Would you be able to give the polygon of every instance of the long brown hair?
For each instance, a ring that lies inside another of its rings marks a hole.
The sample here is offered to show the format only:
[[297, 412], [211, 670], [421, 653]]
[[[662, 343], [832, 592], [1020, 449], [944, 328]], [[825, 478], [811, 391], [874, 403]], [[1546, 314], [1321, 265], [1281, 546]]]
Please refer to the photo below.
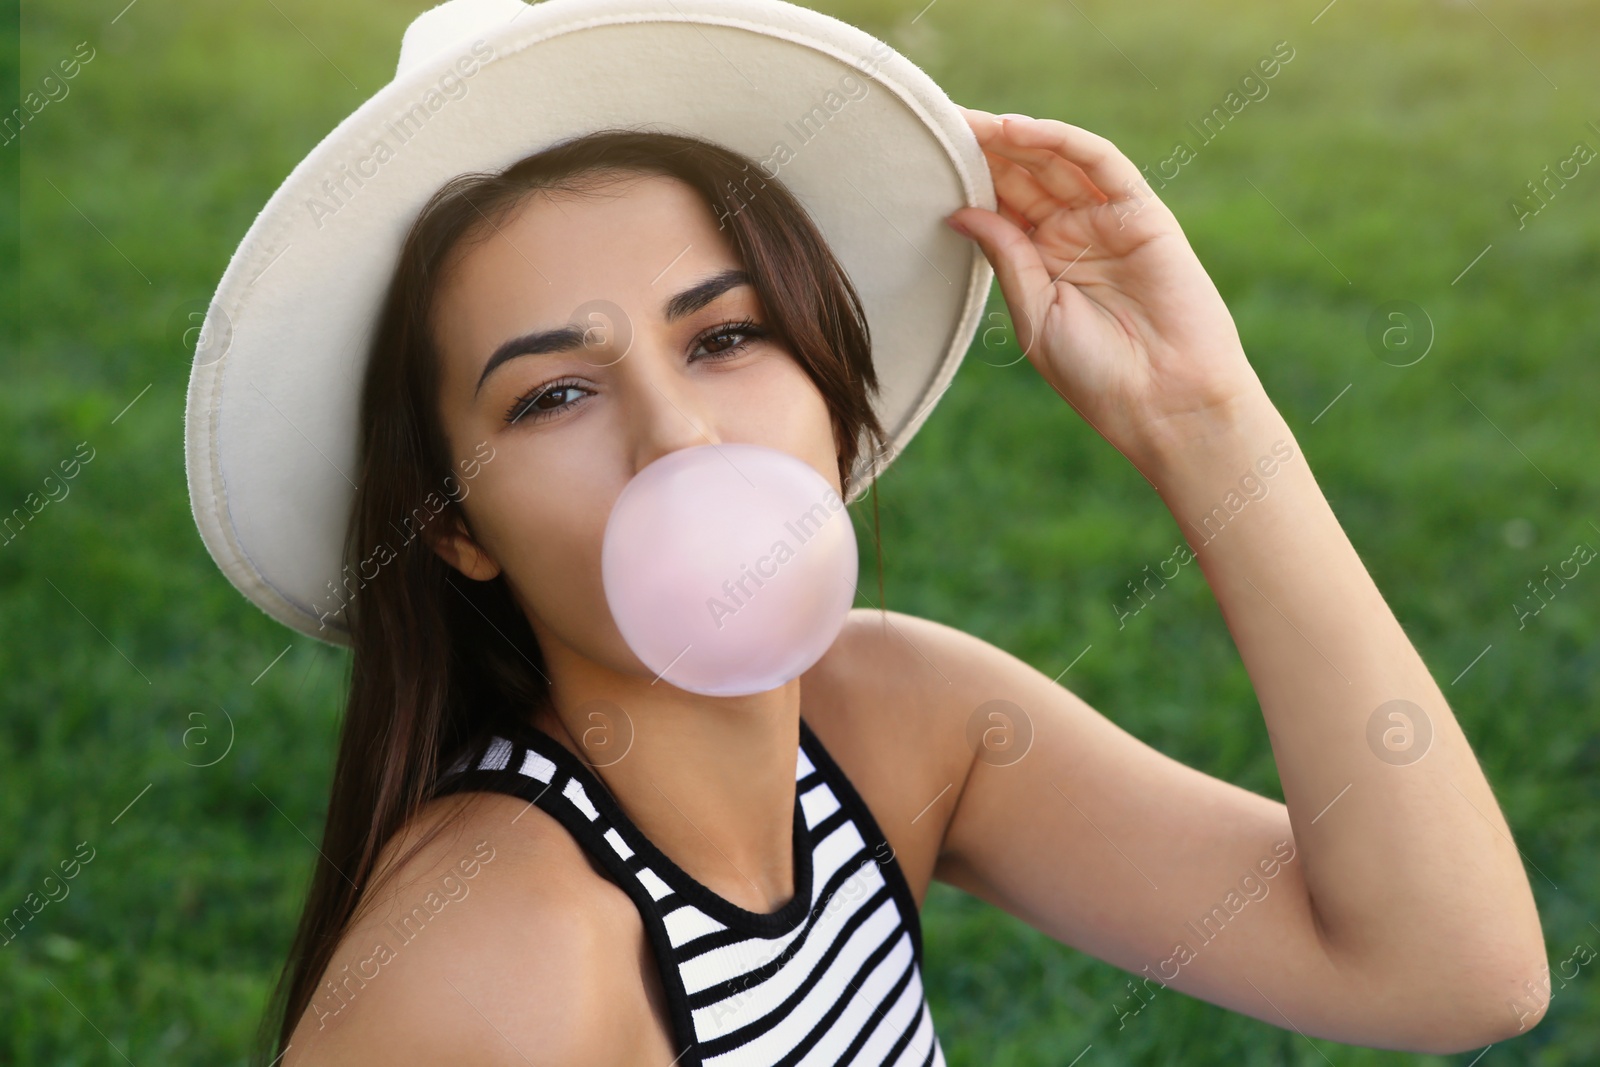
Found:
[[[580, 191], [627, 173], [674, 177], [694, 189], [710, 207], [742, 261], [770, 318], [769, 331], [784, 342], [826, 399], [839, 451], [840, 480], [848, 499], [859, 469], [868, 471], [888, 442], [867, 394], [877, 391], [867, 321], [855, 289], [799, 201], [752, 159], [719, 144], [680, 134], [615, 128], [580, 136], [529, 156], [498, 173], [468, 173], [450, 180], [429, 200], [408, 232], [383, 306], [365, 372], [360, 413], [361, 473], [348, 528], [345, 558], [379, 565], [344, 609], [352, 650], [350, 685], [321, 847], [298, 928], [258, 1034], [259, 1063], [281, 1056], [358, 907], [383, 847], [424, 805], [441, 770], [512, 718], [524, 721], [549, 700], [544, 661], [530, 626], [500, 577], [484, 582], [466, 580], [415, 535], [423, 524], [457, 518], [459, 482], [437, 414], [438, 357], [430, 330], [433, 294], [451, 251], [495, 227], [538, 190]], [[880, 606], [883, 602], [877, 492], [872, 495]], [[385, 870], [396, 870], [444, 828], [442, 822]]]

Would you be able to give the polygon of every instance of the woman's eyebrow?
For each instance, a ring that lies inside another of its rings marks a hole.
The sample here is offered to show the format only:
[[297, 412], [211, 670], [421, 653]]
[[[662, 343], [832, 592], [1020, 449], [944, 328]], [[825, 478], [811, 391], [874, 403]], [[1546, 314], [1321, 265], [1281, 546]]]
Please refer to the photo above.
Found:
[[[532, 332], [503, 342], [487, 360], [475, 387], [474, 396], [478, 394], [489, 375], [504, 362], [523, 355], [537, 355], [569, 351], [584, 346], [585, 328], [569, 324], [556, 328]], [[671, 296], [664, 304], [664, 318], [670, 323], [694, 313], [731, 289], [752, 284], [747, 271], [730, 267]]]

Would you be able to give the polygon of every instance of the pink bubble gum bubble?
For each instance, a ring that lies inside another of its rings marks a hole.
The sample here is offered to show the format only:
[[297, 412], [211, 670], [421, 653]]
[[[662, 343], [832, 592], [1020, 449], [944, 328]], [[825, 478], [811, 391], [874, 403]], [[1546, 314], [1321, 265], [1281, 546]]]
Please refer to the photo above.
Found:
[[602, 546], [602, 582], [611, 613], [625, 641], [642, 662], [665, 681], [684, 690], [710, 696], [735, 696], [767, 691], [796, 678], [820, 659], [836, 638], [853, 603], [858, 567], [857, 545], [852, 522], [838, 491], [809, 465], [788, 453], [756, 445], [732, 443], [677, 449], [646, 466], [622, 489], [608, 519]]

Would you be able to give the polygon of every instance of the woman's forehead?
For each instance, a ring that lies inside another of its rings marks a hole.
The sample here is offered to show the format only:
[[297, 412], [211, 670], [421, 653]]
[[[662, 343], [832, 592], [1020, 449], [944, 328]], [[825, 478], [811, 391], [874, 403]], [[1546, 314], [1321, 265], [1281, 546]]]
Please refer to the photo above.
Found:
[[608, 184], [597, 192], [533, 196], [469, 241], [446, 262], [433, 308], [434, 333], [446, 363], [480, 362], [510, 337], [576, 322], [584, 309], [603, 301], [642, 323], [662, 317], [666, 300], [686, 284], [742, 264], [708, 206], [693, 188], [675, 179], [650, 174]]

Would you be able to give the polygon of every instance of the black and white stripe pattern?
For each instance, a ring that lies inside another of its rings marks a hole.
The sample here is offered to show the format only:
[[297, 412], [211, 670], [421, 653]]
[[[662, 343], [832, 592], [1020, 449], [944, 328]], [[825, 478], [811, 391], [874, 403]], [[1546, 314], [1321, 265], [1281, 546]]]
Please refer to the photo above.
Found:
[[803, 719], [796, 764], [795, 897], [774, 913], [760, 914], [740, 908], [694, 880], [653, 845], [619, 808], [591, 769], [558, 742], [530, 725], [513, 739], [499, 736], [473, 760], [461, 760], [439, 781], [435, 795], [485, 789], [522, 796], [559, 820], [633, 898], [649, 932], [671, 1009], [681, 1067], [786, 1067], [853, 1064], [862, 1067], [930, 1067], [945, 1064], [921, 982], [921, 931], [915, 903], [896, 858], [859, 795]]

